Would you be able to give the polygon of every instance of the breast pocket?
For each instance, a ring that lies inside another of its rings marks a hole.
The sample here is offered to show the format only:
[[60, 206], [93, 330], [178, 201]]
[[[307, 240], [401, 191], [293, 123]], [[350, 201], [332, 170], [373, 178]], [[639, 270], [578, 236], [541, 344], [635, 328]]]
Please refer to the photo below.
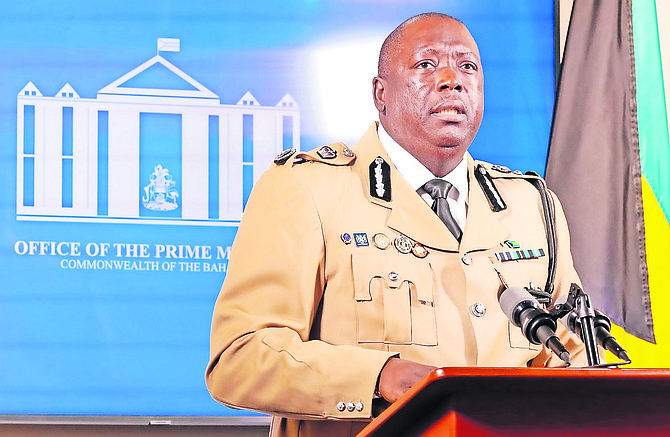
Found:
[[[508, 261], [501, 261], [495, 257], [491, 257], [494, 267], [502, 276], [509, 287], [544, 287], [547, 276], [547, 258], [543, 257], [532, 259], [524, 259]], [[542, 346], [533, 344], [525, 338], [520, 328], [508, 322], [508, 335], [510, 347], [516, 349], [527, 349], [540, 351]]]
[[527, 349], [536, 351], [540, 351], [542, 348], [542, 346], [533, 344], [527, 339], [526, 339], [521, 330], [522, 329], [509, 322], [508, 323], [508, 334], [510, 347], [513, 349]]
[[352, 260], [357, 316], [357, 337], [359, 343], [411, 344], [428, 345], [437, 345], [437, 336], [433, 292], [432, 272], [429, 263], [417, 258], [397, 253], [362, 253], [353, 253]]

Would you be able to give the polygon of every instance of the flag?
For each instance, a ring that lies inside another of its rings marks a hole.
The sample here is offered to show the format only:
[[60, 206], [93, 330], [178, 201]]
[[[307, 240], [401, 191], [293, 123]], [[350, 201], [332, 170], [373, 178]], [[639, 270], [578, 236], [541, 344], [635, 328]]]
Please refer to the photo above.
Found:
[[585, 290], [591, 297], [595, 307], [604, 311], [616, 325], [612, 332], [629, 352], [635, 367], [667, 367], [670, 363], [670, 319], [670, 225], [670, 151], [655, 0], [575, 0], [569, 27], [556, 102], [546, 173], [547, 185], [557, 193], [562, 202], [570, 229], [573, 258]]
[[157, 52], [163, 51], [178, 52], [180, 51], [180, 39], [170, 38], [158, 38], [157, 45]]

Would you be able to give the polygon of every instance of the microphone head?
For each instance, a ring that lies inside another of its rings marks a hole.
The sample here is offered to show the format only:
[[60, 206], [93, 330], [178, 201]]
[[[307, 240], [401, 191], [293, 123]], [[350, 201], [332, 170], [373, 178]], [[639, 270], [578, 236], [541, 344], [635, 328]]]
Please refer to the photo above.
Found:
[[522, 311], [527, 308], [539, 308], [539, 304], [535, 298], [525, 289], [521, 287], [511, 287], [504, 290], [499, 297], [499, 301], [501, 308], [510, 321], [517, 326], [521, 326], [520, 316]]

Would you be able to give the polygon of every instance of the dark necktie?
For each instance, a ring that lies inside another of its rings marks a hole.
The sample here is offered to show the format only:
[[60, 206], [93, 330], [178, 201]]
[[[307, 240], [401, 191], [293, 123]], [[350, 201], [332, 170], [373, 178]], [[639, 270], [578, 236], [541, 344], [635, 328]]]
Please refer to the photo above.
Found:
[[462, 231], [452, 215], [447, 201], [447, 197], [450, 190], [453, 187], [451, 183], [441, 179], [434, 179], [424, 184], [423, 189], [430, 195], [433, 200], [432, 209], [445, 224], [454, 236], [459, 243], [462, 235]]

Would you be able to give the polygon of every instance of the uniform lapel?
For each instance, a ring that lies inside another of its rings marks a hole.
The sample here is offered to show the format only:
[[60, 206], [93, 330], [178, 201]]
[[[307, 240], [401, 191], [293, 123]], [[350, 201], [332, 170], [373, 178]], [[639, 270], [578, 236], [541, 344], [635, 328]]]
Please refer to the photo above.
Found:
[[[426, 246], [441, 250], [459, 252], [458, 243], [446, 226], [396, 169], [378, 139], [376, 122], [353, 148], [357, 155], [356, 165], [365, 195], [371, 203], [388, 210], [387, 226]], [[467, 154], [470, 185], [468, 204], [468, 217], [461, 244], [461, 252], [489, 248], [501, 243], [509, 234], [508, 230], [499, 223], [496, 214], [501, 215], [507, 212], [495, 213], [491, 211], [487, 199], [474, 178], [474, 160]], [[390, 164], [391, 178], [391, 201], [386, 201], [371, 195], [370, 185], [375, 182], [370, 180], [369, 167], [377, 157], [381, 157]]]
[[466, 154], [468, 161], [469, 193], [468, 198], [468, 209], [466, 225], [461, 243], [463, 252], [486, 249], [493, 247], [506, 239], [510, 236], [509, 230], [499, 222], [500, 219], [508, 214], [507, 209], [496, 213], [492, 211], [485, 194], [474, 176], [475, 163], [470, 155]]
[[449, 251], [458, 251], [458, 242], [437, 215], [432, 211], [427, 203], [414, 191], [406, 180], [397, 172], [396, 178], [397, 182], [394, 186], [396, 195], [394, 196], [387, 223], [389, 227], [426, 246]]
[[[425, 201], [419, 196], [391, 162], [385, 150], [379, 141], [376, 130], [377, 124], [376, 122], [353, 148], [357, 155], [356, 167], [362, 182], [365, 195], [371, 203], [388, 209], [388, 216], [386, 226], [426, 246], [451, 251], [458, 251], [458, 243], [450, 232]], [[370, 180], [369, 167], [379, 155], [390, 165], [391, 177], [391, 201], [385, 201], [371, 195], [370, 184], [375, 182]]]

